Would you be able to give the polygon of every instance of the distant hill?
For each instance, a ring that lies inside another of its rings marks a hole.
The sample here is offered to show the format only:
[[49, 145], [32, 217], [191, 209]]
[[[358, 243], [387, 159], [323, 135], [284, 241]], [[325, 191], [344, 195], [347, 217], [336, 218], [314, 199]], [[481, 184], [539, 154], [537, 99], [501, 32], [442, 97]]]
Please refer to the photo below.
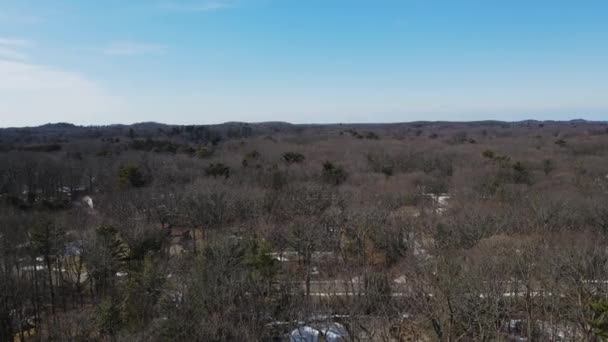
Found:
[[560, 129], [577, 126], [592, 130], [603, 129], [608, 126], [606, 122], [590, 121], [578, 119], [567, 121], [547, 121], [527, 120], [511, 122], [489, 120], [485, 121], [459, 122], [439, 121], [424, 121], [393, 123], [375, 123], [293, 124], [285, 122], [264, 122], [256, 123], [236, 122], [208, 125], [172, 125], [154, 122], [144, 122], [127, 125], [118, 124], [103, 126], [80, 126], [69, 123], [50, 123], [36, 127], [6, 128], [0, 129], [0, 144], [17, 144], [54, 143], [84, 139], [113, 138], [117, 137], [138, 138], [163, 138], [204, 144], [224, 140], [279, 134], [303, 134], [307, 132], [323, 133], [340, 132], [351, 130], [370, 131], [379, 131], [376, 133], [403, 134], [403, 132], [424, 130], [431, 131], [445, 130], [464, 131], [471, 129], [479, 129], [549, 127]]

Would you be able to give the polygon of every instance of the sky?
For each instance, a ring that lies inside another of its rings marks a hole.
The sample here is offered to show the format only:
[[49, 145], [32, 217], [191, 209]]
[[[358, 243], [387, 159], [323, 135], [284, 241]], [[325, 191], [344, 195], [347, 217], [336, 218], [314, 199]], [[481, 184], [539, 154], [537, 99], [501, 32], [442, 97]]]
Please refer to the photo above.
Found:
[[399, 122], [423, 120], [469, 121], [474, 120], [566, 120], [578, 118], [593, 120], [608, 120], [608, 1], [579, 0], [457, 0], [153, 0], [0, 0], [0, 127], [38, 125], [56, 121], [92, 125], [153, 121], [172, 124], [210, 124], [231, 121], [281, 121], [300, 123]]

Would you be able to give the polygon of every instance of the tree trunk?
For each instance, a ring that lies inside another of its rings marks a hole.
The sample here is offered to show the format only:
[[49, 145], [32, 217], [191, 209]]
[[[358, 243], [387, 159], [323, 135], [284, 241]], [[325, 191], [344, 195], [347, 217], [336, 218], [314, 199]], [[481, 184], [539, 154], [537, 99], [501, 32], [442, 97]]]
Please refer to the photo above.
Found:
[[52, 266], [51, 261], [49, 256], [45, 256], [46, 265], [47, 267], [48, 281], [50, 293], [51, 301], [51, 311], [54, 316], [55, 313], [55, 295], [53, 283], [52, 278]]

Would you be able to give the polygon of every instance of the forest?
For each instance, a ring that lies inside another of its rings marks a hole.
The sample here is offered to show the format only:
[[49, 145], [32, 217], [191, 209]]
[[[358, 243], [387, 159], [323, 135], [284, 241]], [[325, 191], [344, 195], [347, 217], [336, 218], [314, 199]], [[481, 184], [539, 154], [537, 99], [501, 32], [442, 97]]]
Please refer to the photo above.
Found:
[[297, 125], [278, 122], [180, 126], [151, 123], [87, 127], [61, 123], [37, 127], [0, 129], [0, 341], [422, 341], [602, 341], [608, 338], [608, 122], [572, 121], [468, 122], [421, 122], [382, 124]]

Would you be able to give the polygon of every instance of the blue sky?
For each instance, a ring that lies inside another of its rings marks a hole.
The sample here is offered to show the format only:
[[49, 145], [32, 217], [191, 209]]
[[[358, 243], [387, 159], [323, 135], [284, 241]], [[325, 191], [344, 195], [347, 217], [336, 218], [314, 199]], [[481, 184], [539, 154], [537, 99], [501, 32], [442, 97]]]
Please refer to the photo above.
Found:
[[420, 120], [541, 119], [564, 119], [581, 118], [601, 120], [608, 119], [608, 1], [482, 0], [435, 1], [281, 0], [140, 0], [68, 1], [0, 0], [0, 126], [21, 126], [63, 121], [85, 124], [129, 123], [147, 121], [183, 124], [203, 124], [229, 121], [348, 122], [396, 122]]

